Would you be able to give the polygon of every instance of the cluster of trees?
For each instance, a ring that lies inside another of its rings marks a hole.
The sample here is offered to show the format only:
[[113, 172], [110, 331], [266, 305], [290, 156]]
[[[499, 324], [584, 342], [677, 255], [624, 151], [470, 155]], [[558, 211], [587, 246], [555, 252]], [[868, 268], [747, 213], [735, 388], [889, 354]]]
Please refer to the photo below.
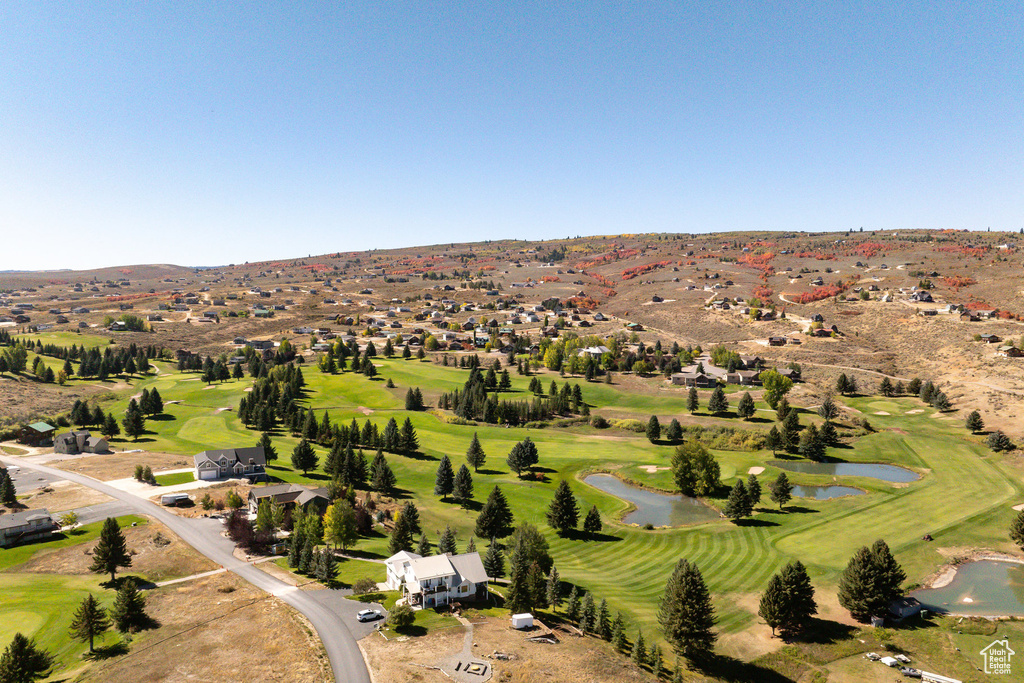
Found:
[[770, 627], [774, 636], [777, 630], [786, 638], [806, 629], [811, 619], [817, 612], [814, 590], [804, 565], [797, 560], [788, 564], [778, 573], [772, 576], [760, 600], [758, 613]]
[[[547, 522], [561, 536], [565, 536], [576, 530], [579, 522], [580, 512], [579, 504], [572, 491], [567, 481], [563, 479], [556, 488], [554, 496], [547, 511]], [[587, 513], [583, 522], [583, 530], [591, 537], [602, 530], [603, 526], [600, 515], [595, 504]]]
[[279, 423], [292, 424], [295, 414], [301, 411], [297, 403], [303, 396], [305, 381], [301, 369], [291, 364], [274, 366], [269, 372], [264, 368], [264, 374], [256, 379], [249, 395], [241, 397], [238, 408], [238, 416], [244, 425], [265, 432], [275, 430]]
[[88, 643], [90, 652], [94, 652], [94, 639], [112, 627], [123, 634], [134, 633], [157, 625], [154, 619], [148, 615], [145, 609], [146, 601], [144, 594], [140, 591], [134, 578], [128, 576], [119, 586], [114, 602], [108, 610], [101, 607], [98, 600], [91, 593], [84, 598], [74, 613], [69, 629], [71, 636]]
[[[1005, 433], [1000, 430], [994, 430], [986, 437], [985, 442], [987, 447], [996, 452], [1013, 450], [1016, 446], [1012, 441]], [[978, 410], [974, 410], [967, 415], [965, 422], [965, 428], [976, 435], [984, 430], [984, 422]]]
[[157, 483], [153, 471], [149, 465], [136, 464], [135, 466], [133, 475], [134, 479], [140, 482], [155, 486]]
[[656, 443], [664, 436], [665, 440], [671, 443], [680, 443], [683, 439], [683, 431], [681, 426], [677, 419], [673, 418], [668, 427], [663, 430], [657, 415], [652, 415], [649, 419], [645, 431], [645, 435], [651, 443]]
[[839, 601], [841, 606], [848, 610], [853, 618], [862, 622], [868, 622], [872, 616], [886, 616], [891, 603], [902, 596], [901, 584], [906, 580], [906, 574], [893, 556], [884, 540], [879, 539], [870, 547], [861, 547], [850, 560], [839, 581]]
[[472, 476], [466, 464], [462, 464], [455, 474], [449, 456], [443, 455], [436, 472], [434, 494], [442, 496], [442, 502], [450, 494], [457, 503], [464, 504], [473, 499], [473, 485]]
[[[549, 420], [560, 415], [589, 414], [589, 409], [583, 401], [582, 392], [578, 385], [570, 388], [567, 382], [559, 392], [553, 381], [553, 393], [549, 396], [536, 395], [532, 400], [511, 401], [497, 399], [497, 387], [489, 393], [486, 375], [473, 367], [463, 388], [441, 394], [438, 401], [438, 407], [445, 410], [451, 410], [462, 419], [483, 421], [492, 424], [505, 424], [517, 426], [532, 422]], [[506, 377], [507, 370], [501, 376]]]
[[750, 474], [745, 485], [742, 479], [738, 479], [730, 492], [723, 512], [727, 517], [735, 522], [752, 515], [754, 509], [760, 502], [762, 495], [762, 489], [756, 475]]
[[6, 468], [0, 465], [0, 503], [8, 507], [12, 507], [17, 505], [17, 493], [15, 485]]
[[711, 453], [701, 443], [691, 442], [677, 447], [672, 457], [671, 466], [674, 480], [677, 488], [682, 494], [693, 497], [710, 495], [721, 486], [720, 477], [720, 466]]
[[[941, 411], [948, 411], [952, 407], [947, 395], [936, 387], [932, 381], [914, 378], [905, 385], [902, 381], [893, 382], [889, 377], [883, 377], [879, 385], [879, 394], [888, 397], [908, 395], [916, 395], [924, 402]], [[856, 384], [851, 376], [847, 381], [853, 383], [852, 388], [845, 392], [841, 391], [839, 383], [845, 377], [841, 375], [837, 382], [836, 390], [842, 393], [856, 394]]]

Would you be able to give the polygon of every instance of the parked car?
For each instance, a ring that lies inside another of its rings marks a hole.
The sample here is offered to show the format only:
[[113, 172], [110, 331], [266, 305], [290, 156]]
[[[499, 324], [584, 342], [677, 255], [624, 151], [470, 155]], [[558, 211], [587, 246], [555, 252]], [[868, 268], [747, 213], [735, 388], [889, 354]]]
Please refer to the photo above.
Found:
[[379, 610], [375, 610], [367, 609], [368, 610], [363, 610], [357, 613], [357, 620], [360, 622], [366, 622], [375, 620], [380, 618], [383, 616]]

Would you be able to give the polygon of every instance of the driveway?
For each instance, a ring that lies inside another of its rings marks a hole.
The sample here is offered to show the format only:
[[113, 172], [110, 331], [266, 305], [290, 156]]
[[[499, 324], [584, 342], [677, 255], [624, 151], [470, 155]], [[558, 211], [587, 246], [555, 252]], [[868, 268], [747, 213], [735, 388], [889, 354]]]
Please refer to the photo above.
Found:
[[[354, 634], [364, 632], [356, 627], [354, 613], [363, 608], [363, 604], [350, 601], [336, 601], [335, 591], [302, 591], [233, 556], [233, 543], [221, 536], [222, 526], [218, 520], [200, 518], [196, 519], [182, 518], [155, 504], [91, 478], [76, 473], [57, 470], [10, 456], [0, 456], [0, 461], [7, 465], [15, 465], [57, 478], [80, 484], [105, 494], [123, 503], [137, 513], [144, 514], [162, 523], [200, 553], [259, 588], [278, 597], [304, 615], [316, 629], [330, 660], [336, 683], [372, 683]], [[322, 593], [328, 593], [323, 597], [317, 597]]]

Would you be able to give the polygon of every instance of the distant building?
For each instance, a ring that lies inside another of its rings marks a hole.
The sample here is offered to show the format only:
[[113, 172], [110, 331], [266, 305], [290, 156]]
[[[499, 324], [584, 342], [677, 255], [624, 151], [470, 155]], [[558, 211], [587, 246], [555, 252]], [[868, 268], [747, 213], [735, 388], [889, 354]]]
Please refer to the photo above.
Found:
[[21, 543], [50, 538], [55, 532], [59, 531], [59, 527], [45, 508], [36, 510], [29, 510], [0, 515], [0, 547], [10, 547]]
[[65, 454], [94, 453], [104, 453], [109, 451], [108, 441], [100, 437], [95, 437], [87, 430], [78, 430], [57, 435], [54, 439], [54, 452]]

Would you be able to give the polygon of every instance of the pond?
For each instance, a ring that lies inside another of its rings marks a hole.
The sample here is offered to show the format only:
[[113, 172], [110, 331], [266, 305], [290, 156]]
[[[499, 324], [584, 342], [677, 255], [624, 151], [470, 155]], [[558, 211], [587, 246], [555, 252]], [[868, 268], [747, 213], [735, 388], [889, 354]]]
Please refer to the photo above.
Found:
[[825, 462], [772, 460], [770, 464], [787, 471], [806, 474], [820, 474], [834, 476], [856, 476], [867, 477], [889, 482], [904, 483], [915, 481], [921, 477], [911, 470], [892, 465], [871, 463]]
[[818, 500], [824, 500], [846, 496], [850, 496], [863, 495], [865, 492], [859, 489], [851, 487], [834, 485], [825, 486], [805, 485], [793, 485], [792, 495], [796, 497], [811, 498]]
[[1024, 616], [1024, 564], [994, 560], [981, 560], [960, 565], [953, 580], [944, 587], [915, 591], [911, 594], [920, 601], [925, 608], [938, 612], [977, 616]]
[[628, 524], [663, 526], [675, 526], [698, 523], [720, 519], [719, 512], [696, 499], [679, 494], [673, 495], [646, 490], [632, 486], [609, 474], [593, 474], [584, 478], [584, 482], [604, 492], [635, 504], [635, 509], [625, 516], [623, 521]]

